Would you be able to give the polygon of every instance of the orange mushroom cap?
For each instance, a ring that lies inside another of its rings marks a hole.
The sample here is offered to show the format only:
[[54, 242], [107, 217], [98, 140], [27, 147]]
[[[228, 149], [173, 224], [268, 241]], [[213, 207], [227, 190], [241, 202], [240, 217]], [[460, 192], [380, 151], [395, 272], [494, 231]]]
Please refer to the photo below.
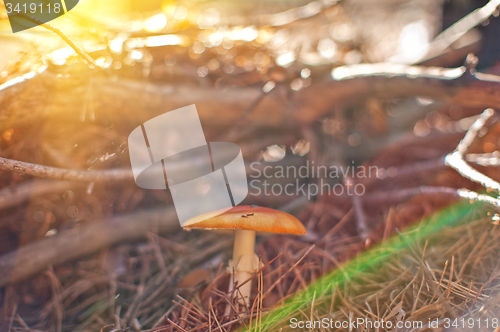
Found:
[[260, 232], [282, 233], [304, 235], [306, 231], [303, 225], [298, 219], [291, 215], [281, 211], [263, 207], [255, 206], [237, 206], [225, 212], [203, 220], [206, 216], [217, 214], [217, 212], [213, 212], [209, 214], [200, 216], [187, 221], [183, 228], [224, 229], [233, 229], [254, 230]]

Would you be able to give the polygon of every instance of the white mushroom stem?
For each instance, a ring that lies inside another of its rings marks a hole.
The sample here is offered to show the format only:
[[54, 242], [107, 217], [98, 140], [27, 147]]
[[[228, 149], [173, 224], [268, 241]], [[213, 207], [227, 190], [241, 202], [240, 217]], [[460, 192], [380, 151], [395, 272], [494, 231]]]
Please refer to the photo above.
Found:
[[228, 269], [232, 275], [229, 288], [229, 292], [233, 290], [235, 284], [239, 286], [238, 290], [234, 295], [235, 297], [242, 296], [243, 300], [238, 302], [244, 306], [249, 307], [249, 302], [251, 291], [251, 281], [248, 281], [245, 285], [241, 285], [250, 278], [254, 273], [258, 271], [260, 266], [259, 262], [259, 258], [255, 253], [255, 242], [256, 232], [252, 230], [236, 230], [235, 235], [233, 251], [233, 258], [229, 263]]

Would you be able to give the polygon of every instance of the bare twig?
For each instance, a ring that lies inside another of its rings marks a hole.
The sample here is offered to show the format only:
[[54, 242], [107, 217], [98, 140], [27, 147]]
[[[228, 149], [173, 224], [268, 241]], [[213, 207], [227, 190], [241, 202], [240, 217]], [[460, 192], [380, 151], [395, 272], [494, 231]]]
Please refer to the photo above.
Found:
[[439, 34], [428, 46], [429, 51], [426, 55], [426, 57], [434, 56], [442, 52], [466, 33], [493, 15], [497, 8], [500, 4], [500, 0], [490, 0], [486, 5], [473, 11]]
[[[9, 171], [37, 177], [71, 181], [95, 182], [114, 181], [132, 181], [134, 180], [131, 168], [121, 168], [97, 170], [83, 170], [60, 168], [36, 164], [0, 157], [0, 171]], [[191, 165], [204, 162], [203, 156], [197, 156], [187, 161], [186, 160], [176, 161], [169, 161], [169, 169], [177, 169], [182, 170]], [[2, 205], [2, 193], [0, 190], [0, 209]], [[252, 171], [246, 163], [248, 173]], [[304, 203], [298, 202], [299, 206]]]
[[[445, 163], [457, 171], [464, 177], [485, 187], [489, 191], [493, 191], [500, 192], [500, 183], [481, 173], [473, 168], [464, 160], [464, 156], [470, 146], [480, 131], [485, 125], [488, 119], [494, 115], [494, 109], [489, 108], [482, 113], [471, 126], [464, 137], [457, 146], [456, 150], [445, 157]], [[483, 202], [488, 203], [496, 207], [500, 207], [500, 199], [486, 195], [477, 193], [466, 189], [459, 189], [457, 193], [461, 197], [469, 200], [472, 202]]]
[[90, 64], [91, 68], [96, 68], [98, 66], [92, 57], [88, 54], [81, 48], [77, 45], [67, 36], [59, 29], [47, 23], [44, 23], [38, 20], [33, 17], [29, 17], [28, 15], [22, 13], [17, 15], [19, 15], [53, 32], [65, 41], [75, 52], [86, 60]]
[[481, 173], [470, 166], [463, 158], [461, 154], [457, 150], [446, 157], [445, 161], [447, 165], [451, 167], [457, 171], [463, 176], [470, 180], [480, 184], [489, 190], [494, 190], [498, 192], [500, 191], [500, 183]]
[[500, 183], [479, 172], [470, 166], [464, 159], [464, 155], [476, 137], [478, 133], [484, 126], [486, 122], [494, 113], [493, 109], [489, 108], [484, 111], [476, 120], [472, 125], [464, 137], [460, 142], [454, 152], [453, 152], [445, 157], [445, 163], [454, 169], [462, 175], [470, 180], [480, 184], [488, 190], [494, 190], [500, 193]]
[[40, 177], [63, 180], [82, 181], [110, 181], [133, 180], [132, 172], [131, 169], [92, 170], [77, 170], [60, 168], [40, 165], [0, 157], [0, 170], [9, 171]]
[[277, 284], [290, 272], [295, 268], [296, 268], [299, 263], [304, 259], [315, 246], [316, 245], [311, 245], [308, 250], [302, 255], [300, 259], [296, 262], [282, 275], [272, 284], [262, 296], [262, 298], [266, 297]]
[[[384, 64], [361, 65], [337, 67], [330, 77], [330, 68], [322, 68], [323, 72], [314, 77], [311, 86], [292, 93], [290, 100], [279, 102], [270, 98], [263, 98], [247, 119], [257, 126], [269, 127], [298, 121], [303, 124], [311, 123], [331, 112], [331, 108], [324, 105], [341, 104], [345, 106], [360, 103], [370, 97], [381, 96], [388, 98], [419, 96], [443, 100], [465, 107], [500, 107], [500, 97], [496, 92], [500, 86], [500, 77], [473, 72], [464, 67], [449, 69], [435, 67], [399, 66]], [[129, 122], [139, 124], [162, 112], [178, 108], [193, 103], [201, 105], [198, 111], [202, 122], [208, 126], [213, 124], [222, 129], [230, 127], [248, 110], [248, 106], [260, 96], [261, 92], [251, 87], [235, 87], [224, 90], [214, 87], [199, 88], [188, 84], [180, 84], [173, 87], [148, 82], [148, 98], [144, 98], [142, 82], [127, 79], [111, 80], [107, 75], [97, 75], [91, 79], [100, 89], [93, 98], [97, 101], [94, 110], [96, 114], [106, 114], [110, 117], [126, 117]], [[42, 119], [49, 121], [53, 119], [72, 121], [79, 121], [79, 115], [73, 112], [67, 112], [69, 105], [84, 104], [87, 96], [81, 92], [81, 78], [69, 76], [62, 92], [60, 80], [50, 72], [46, 71], [33, 79], [15, 84], [8, 83], [9, 87], [0, 91], [0, 106], [3, 110], [0, 116], [0, 123], [8, 123], [12, 127], [20, 124], [33, 123]], [[30, 110], [29, 117], [19, 116], [19, 109]], [[47, 90], [59, 97], [49, 100]], [[23, 90], [25, 98], [19, 101], [18, 92]], [[36, 84], [37, 78], [44, 81], [44, 85]], [[289, 126], [290, 131], [296, 131], [296, 127]], [[47, 104], [51, 105], [49, 113]], [[482, 83], [475, 86], [471, 83]]]

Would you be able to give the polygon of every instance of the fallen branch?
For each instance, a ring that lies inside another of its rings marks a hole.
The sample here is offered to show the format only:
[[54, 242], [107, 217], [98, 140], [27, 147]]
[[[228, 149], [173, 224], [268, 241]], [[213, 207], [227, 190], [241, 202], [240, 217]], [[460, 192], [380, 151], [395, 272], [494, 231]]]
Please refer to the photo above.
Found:
[[[41, 165], [0, 157], [0, 171], [8, 171], [37, 177], [71, 181], [92, 182], [123, 181], [134, 181], [131, 167], [110, 169], [96, 170], [86, 170], [70, 169]], [[200, 164], [204, 162], [204, 156], [200, 155], [189, 160], [169, 161], [169, 169], [174, 170], [184, 170], [194, 164]], [[247, 173], [251, 174], [254, 170], [250, 168], [248, 163], [246, 163]], [[300, 162], [296, 158], [290, 161], [291, 164]], [[0, 190], [0, 209], [1, 205], [2, 194]], [[243, 145], [243, 147], [253, 148], [250, 145]]]
[[43, 27], [48, 30], [53, 32], [66, 42], [75, 52], [87, 61], [92, 69], [98, 67], [93, 58], [88, 54], [80, 47], [73, 42], [70, 38], [59, 29], [47, 23], [44, 23], [38, 20], [23, 13], [17, 15], [24, 17], [24, 18], [28, 20], [33, 22], [38, 25]]
[[124, 168], [122, 169], [96, 170], [77, 170], [46, 166], [19, 161], [0, 157], [0, 170], [25, 174], [33, 176], [47, 178], [63, 180], [82, 181], [86, 181], [90, 182], [95, 181], [110, 181], [133, 180], [132, 170]]
[[113, 218], [109, 220], [101, 220], [63, 231], [54, 236], [45, 238], [32, 244], [27, 245], [0, 257], [0, 287], [23, 280], [46, 269], [50, 265], [58, 265], [76, 258], [92, 254], [115, 244], [127, 241], [144, 239], [149, 232], [167, 233], [172, 232], [180, 228], [174, 209], [169, 208], [142, 212]]

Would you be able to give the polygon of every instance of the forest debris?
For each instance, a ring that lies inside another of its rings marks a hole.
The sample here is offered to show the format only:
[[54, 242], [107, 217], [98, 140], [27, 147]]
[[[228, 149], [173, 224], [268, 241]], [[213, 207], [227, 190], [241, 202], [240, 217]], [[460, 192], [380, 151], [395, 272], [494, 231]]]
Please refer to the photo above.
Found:
[[91, 254], [117, 243], [145, 238], [151, 229], [158, 229], [160, 233], [171, 232], [180, 228], [174, 210], [170, 208], [164, 208], [117, 217], [107, 220], [96, 221], [86, 225], [63, 231], [56, 235], [27, 245], [0, 257], [0, 269], [2, 273], [0, 277], [0, 287], [19, 281], [42, 271], [50, 265], [57, 265], [82, 256]]
[[0, 209], [8, 208], [19, 204], [31, 198], [43, 195], [50, 193], [59, 192], [78, 186], [78, 182], [64, 181], [40, 180], [33, 180], [29, 181], [26, 181], [19, 184], [6, 187], [0, 189]]
[[133, 179], [132, 170], [128, 168], [119, 169], [97, 170], [83, 170], [69, 169], [46, 166], [30, 163], [0, 157], [0, 170], [9, 171], [40, 177], [64, 180], [82, 181], [86, 181], [90, 182], [95, 181], [117, 181]]

